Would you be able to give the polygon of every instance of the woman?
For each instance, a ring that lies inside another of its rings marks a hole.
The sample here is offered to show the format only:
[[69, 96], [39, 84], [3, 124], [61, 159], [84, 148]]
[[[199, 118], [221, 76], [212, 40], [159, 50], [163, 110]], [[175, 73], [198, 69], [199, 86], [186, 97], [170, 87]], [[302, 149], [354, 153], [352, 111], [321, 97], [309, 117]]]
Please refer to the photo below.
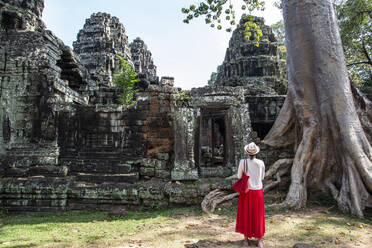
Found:
[[238, 178], [241, 178], [244, 171], [249, 177], [248, 181], [249, 185], [249, 190], [247, 194], [240, 194], [239, 197], [235, 231], [244, 235], [244, 239], [243, 246], [249, 246], [249, 239], [254, 238], [258, 238], [258, 247], [263, 248], [264, 243], [262, 239], [265, 232], [265, 219], [264, 200], [262, 180], [264, 179], [265, 171], [265, 166], [263, 161], [256, 158], [256, 154], [258, 154], [260, 150], [256, 144], [252, 142], [244, 147], [244, 149], [248, 155], [248, 159], [241, 159], [238, 170]]

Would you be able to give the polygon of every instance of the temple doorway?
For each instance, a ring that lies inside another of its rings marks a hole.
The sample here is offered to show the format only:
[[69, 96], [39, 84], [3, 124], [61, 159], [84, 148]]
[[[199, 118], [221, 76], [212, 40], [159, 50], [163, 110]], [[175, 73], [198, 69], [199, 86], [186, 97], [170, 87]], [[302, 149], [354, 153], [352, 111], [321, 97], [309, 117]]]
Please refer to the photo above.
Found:
[[226, 136], [227, 132], [227, 109], [203, 109], [201, 112], [200, 124], [199, 135], [199, 167], [209, 168], [212, 167], [225, 166], [227, 159], [227, 140]]

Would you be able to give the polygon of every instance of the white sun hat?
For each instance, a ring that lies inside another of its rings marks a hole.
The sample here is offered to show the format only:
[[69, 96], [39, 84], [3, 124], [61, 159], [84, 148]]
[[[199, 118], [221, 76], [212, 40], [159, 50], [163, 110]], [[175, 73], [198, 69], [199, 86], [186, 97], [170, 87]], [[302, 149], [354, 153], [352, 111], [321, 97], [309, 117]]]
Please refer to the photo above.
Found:
[[244, 147], [244, 149], [248, 154], [249, 155], [255, 155], [259, 153], [260, 149], [254, 142], [252, 142], [250, 143]]

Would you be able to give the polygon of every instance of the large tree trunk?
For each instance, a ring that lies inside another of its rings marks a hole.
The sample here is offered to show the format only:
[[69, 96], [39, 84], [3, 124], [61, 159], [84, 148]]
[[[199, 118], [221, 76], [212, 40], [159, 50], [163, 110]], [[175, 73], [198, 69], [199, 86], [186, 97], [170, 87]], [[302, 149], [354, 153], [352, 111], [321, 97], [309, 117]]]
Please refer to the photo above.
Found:
[[[363, 131], [363, 127], [371, 127], [368, 123], [371, 119], [371, 103], [359, 96], [354, 99], [347, 73], [346, 65], [335, 13], [331, 0], [283, 0], [283, 10], [286, 33], [287, 65], [289, 80], [287, 97], [283, 107], [273, 127], [263, 142], [274, 147], [294, 145], [296, 152], [291, 172], [291, 185], [284, 203], [295, 207], [301, 207], [306, 204], [308, 187], [330, 192], [337, 201], [339, 208], [362, 217], [364, 208], [371, 205], [372, 179], [372, 149], [369, 140], [370, 130]], [[368, 124], [362, 123], [358, 116], [366, 117], [361, 121]], [[364, 100], [364, 106], [360, 101]]]

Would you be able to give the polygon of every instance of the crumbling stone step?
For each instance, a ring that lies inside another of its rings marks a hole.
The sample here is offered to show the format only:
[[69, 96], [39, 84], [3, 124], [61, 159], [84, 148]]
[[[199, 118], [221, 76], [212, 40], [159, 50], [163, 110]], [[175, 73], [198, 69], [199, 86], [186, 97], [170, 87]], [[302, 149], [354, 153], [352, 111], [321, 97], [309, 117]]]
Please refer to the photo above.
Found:
[[67, 175], [68, 171], [69, 170], [65, 167], [61, 166], [33, 166], [35, 167], [23, 168], [11, 168], [5, 169], [2, 173], [2, 177], [25, 177], [36, 176], [57, 177], [63, 177]]
[[78, 152], [78, 156], [80, 157], [95, 158], [120, 158], [121, 156], [121, 152], [92, 152], [88, 151], [90, 152]]
[[122, 159], [120, 158], [98, 158], [100, 159], [94, 158], [95, 159], [89, 158], [84, 158], [78, 157], [80, 158], [66, 158], [60, 159], [61, 164], [68, 166], [73, 165], [95, 165], [99, 166], [104, 165], [116, 165], [122, 161]]
[[120, 152], [120, 150], [113, 150], [113, 147], [111, 146], [107, 147], [107, 146], [103, 147], [98, 147], [82, 148], [84, 149], [79, 151], [82, 152], [106, 152], [111, 153], [115, 152], [116, 153]]
[[4, 206], [3, 204], [2, 208], [7, 210], [7, 212], [13, 212], [17, 213], [21, 212], [26, 213], [31, 213], [35, 212], [40, 213], [50, 213], [57, 212], [66, 211], [66, 209], [64, 206], [60, 207], [61, 206], [49, 207], [41, 207], [33, 205], [31, 206], [13, 206], [15, 205], [9, 206]]
[[124, 174], [100, 174], [102, 173], [96, 174], [79, 173], [75, 176], [77, 181], [82, 181], [94, 183], [114, 182], [121, 183], [125, 182], [128, 183], [133, 183], [138, 181], [139, 179], [139, 173], [135, 172], [136, 173]]
[[78, 199], [74, 200], [75, 199], [70, 199], [68, 202], [68, 209], [71, 210], [88, 210], [92, 209], [104, 211], [108, 211], [113, 209], [114, 208], [123, 208], [124, 205], [127, 209], [128, 206], [136, 206], [140, 205], [140, 201], [139, 200], [135, 201], [128, 201], [104, 203], [100, 201], [96, 201], [93, 203], [88, 202], [85, 200]]
[[131, 172], [132, 172], [132, 166], [130, 165], [124, 164], [124, 165], [109, 163], [103, 163], [105, 164], [99, 163], [91, 163], [87, 162], [86, 164], [71, 164], [69, 167], [69, 173], [75, 174], [76, 173], [91, 173], [122, 174], [127, 174]]
[[116, 205], [140, 205], [140, 199], [138, 189], [138, 185], [130, 183], [125, 183], [107, 182], [99, 184], [95, 184], [82, 182], [74, 182], [70, 187], [68, 191], [68, 209], [72, 209], [74, 210], [95, 208], [102, 209], [107, 208], [111, 209]]
[[[61, 209], [65, 208], [66, 204], [66, 197], [63, 199], [35, 199], [31, 198], [31, 199], [24, 198], [18, 197], [20, 198], [14, 198], [2, 199], [2, 206], [6, 208], [9, 207], [26, 207], [35, 206], [33, 207], [57, 208]], [[6, 198], [6, 195], [1, 196]]]

